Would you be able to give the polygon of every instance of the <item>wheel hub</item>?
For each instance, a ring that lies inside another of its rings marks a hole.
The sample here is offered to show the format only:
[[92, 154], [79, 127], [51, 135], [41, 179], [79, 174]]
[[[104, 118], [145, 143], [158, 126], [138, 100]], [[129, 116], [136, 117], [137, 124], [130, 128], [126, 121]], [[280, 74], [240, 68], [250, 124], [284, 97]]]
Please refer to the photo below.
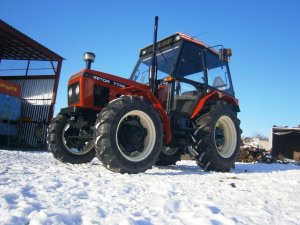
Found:
[[73, 120], [66, 124], [63, 130], [62, 139], [63, 143], [67, 150], [73, 154], [77, 155], [81, 155], [85, 154], [91, 150], [93, 146], [92, 143], [93, 135], [92, 131], [89, 127], [85, 127], [82, 118], [78, 120], [80, 125], [77, 124], [77, 126], [72, 126], [77, 123]]
[[132, 162], [139, 162], [143, 160], [149, 156], [153, 150], [155, 143], [156, 137], [156, 133], [154, 124], [150, 116], [146, 113], [140, 110], [132, 110], [127, 113], [120, 119], [118, 124], [116, 133], [117, 133], [116, 137], [116, 141], [117, 147], [121, 154], [128, 160]]
[[120, 141], [120, 143], [123, 148], [125, 152], [127, 152], [131, 153], [136, 151], [140, 152], [143, 151], [144, 147], [144, 140], [147, 135], [147, 130], [141, 125], [139, 117], [135, 116], [129, 116], [121, 123], [120, 128], [118, 135], [118, 137]]
[[217, 147], [220, 148], [223, 144], [224, 146], [225, 139], [224, 132], [223, 128], [219, 127], [216, 127], [215, 135], [216, 143]]

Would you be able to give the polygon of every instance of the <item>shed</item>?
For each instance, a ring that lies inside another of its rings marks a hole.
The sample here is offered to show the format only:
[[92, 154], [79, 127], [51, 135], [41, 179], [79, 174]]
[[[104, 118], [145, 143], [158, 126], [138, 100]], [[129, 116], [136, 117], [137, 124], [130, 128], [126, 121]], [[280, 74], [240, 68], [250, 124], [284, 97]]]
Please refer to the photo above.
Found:
[[62, 65], [63, 57], [52, 51], [0, 19], [0, 79], [19, 85], [21, 89], [21, 113], [18, 125], [19, 129], [15, 144], [21, 147], [41, 147], [46, 145], [46, 135], [47, 127], [52, 119], [56, 100], [56, 96], [60, 75]]
[[274, 127], [272, 128], [271, 141], [272, 145], [272, 149], [271, 151], [272, 155], [277, 156], [280, 154], [287, 158], [291, 159], [300, 160], [299, 155], [300, 157], [300, 128], [279, 127]]

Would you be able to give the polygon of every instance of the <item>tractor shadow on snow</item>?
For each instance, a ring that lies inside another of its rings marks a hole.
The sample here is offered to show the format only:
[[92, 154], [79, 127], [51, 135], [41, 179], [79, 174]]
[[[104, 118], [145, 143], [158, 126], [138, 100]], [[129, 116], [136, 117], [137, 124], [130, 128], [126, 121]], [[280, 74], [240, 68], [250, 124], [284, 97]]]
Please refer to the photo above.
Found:
[[160, 170], [156, 172], [152, 172], [152, 170], [150, 170], [146, 171], [147, 175], [159, 175], [166, 176], [173, 175], [171, 176], [178, 175], [200, 175], [209, 173], [205, 171], [196, 165], [174, 165], [170, 166], [153, 166], [153, 168], [157, 168]]
[[[292, 162], [291, 163], [285, 164], [275, 163], [271, 164], [257, 163], [237, 163], [235, 164], [235, 168], [232, 168], [229, 173], [233, 174], [250, 173], [266, 173], [283, 171], [296, 170], [300, 170], [300, 165]], [[178, 165], [168, 166], [154, 166], [154, 168], [162, 169], [161, 170], [161, 172], [159, 171], [156, 172], [146, 171], [147, 175], [161, 175], [165, 176], [174, 175], [201, 175], [217, 173], [219, 172], [208, 172], [203, 170], [195, 164], [196, 165], [182, 165], [183, 161]]]
[[[217, 172], [207, 172], [203, 170], [198, 166], [197, 166], [195, 161], [187, 160], [182, 160], [175, 165], [169, 166], [153, 166], [153, 169], [147, 170], [145, 173], [148, 175], [157, 175], [168, 176], [173, 175], [171, 176], [178, 175], [199, 175], [212, 174]], [[300, 170], [300, 163], [292, 161], [287, 164], [277, 163], [268, 164], [262, 163], [241, 163], [237, 162], [234, 169], [233, 167], [230, 171], [231, 174], [254, 173], [265, 173], [285, 171], [294, 170]], [[48, 153], [50, 154], [50, 152], [46, 151], [28, 150], [11, 149], [7, 151], [12, 151], [27, 152], [28, 154], [32, 154], [36, 155]], [[96, 167], [103, 166], [101, 162], [96, 158], [95, 158], [88, 164], [93, 167], [98, 166]], [[46, 157], [44, 155], [36, 158]], [[61, 163], [62, 162], [54, 161], [57, 163]], [[8, 150], [0, 149], [6, 151]]]

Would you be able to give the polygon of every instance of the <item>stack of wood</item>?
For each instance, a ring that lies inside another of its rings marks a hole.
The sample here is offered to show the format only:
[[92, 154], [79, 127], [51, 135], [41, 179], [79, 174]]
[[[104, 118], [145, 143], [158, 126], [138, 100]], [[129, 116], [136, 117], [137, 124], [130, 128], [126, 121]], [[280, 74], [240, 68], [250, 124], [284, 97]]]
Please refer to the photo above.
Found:
[[264, 149], [259, 147], [259, 145], [255, 144], [251, 138], [244, 138], [241, 140], [241, 144], [239, 157], [237, 161], [240, 162], [244, 162], [248, 163], [253, 162], [262, 161], [264, 155], [268, 153], [269, 152]]

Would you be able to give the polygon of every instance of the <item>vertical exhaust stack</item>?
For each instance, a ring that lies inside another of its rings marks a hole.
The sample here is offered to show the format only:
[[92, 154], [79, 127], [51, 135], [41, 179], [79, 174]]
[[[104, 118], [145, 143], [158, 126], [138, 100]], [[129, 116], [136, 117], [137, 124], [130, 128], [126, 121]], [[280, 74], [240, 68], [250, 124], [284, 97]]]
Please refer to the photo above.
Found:
[[96, 55], [94, 53], [90, 52], [85, 52], [84, 55], [84, 60], [86, 63], [86, 69], [91, 69], [91, 65], [95, 60]]
[[152, 55], [152, 59], [149, 77], [149, 82], [151, 90], [154, 94], [156, 92], [157, 88], [156, 79], [157, 81], [157, 59], [156, 61], [157, 38], [158, 20], [158, 16], [155, 17], [154, 31], [153, 46]]

